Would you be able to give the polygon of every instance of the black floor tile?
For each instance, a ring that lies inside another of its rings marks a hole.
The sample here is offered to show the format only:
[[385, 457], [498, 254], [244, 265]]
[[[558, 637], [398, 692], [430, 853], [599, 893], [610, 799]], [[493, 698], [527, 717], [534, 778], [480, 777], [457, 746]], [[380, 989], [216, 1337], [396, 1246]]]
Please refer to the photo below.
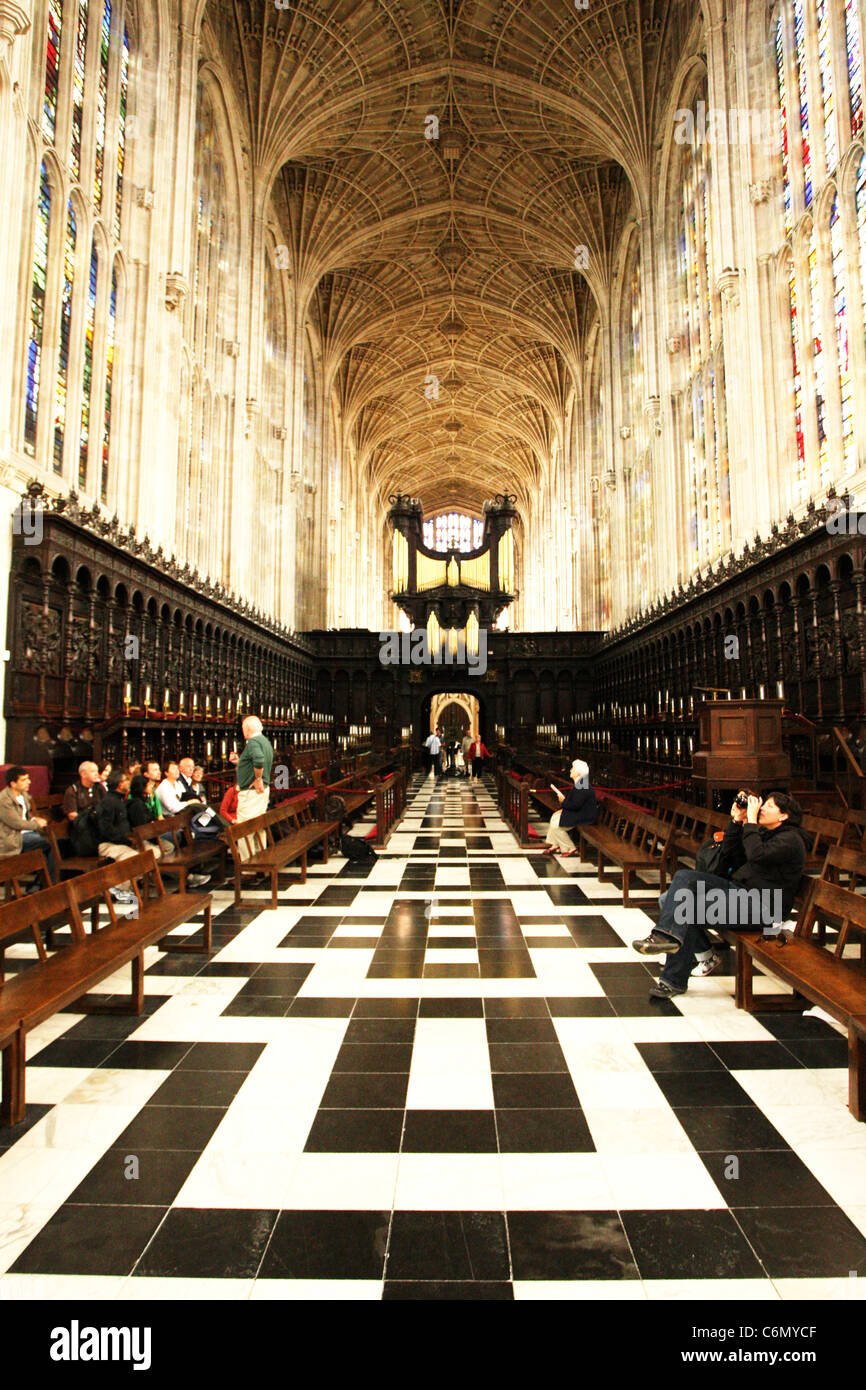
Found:
[[805, 1016], [793, 1011], [767, 1012], [763, 1013], [758, 1010], [753, 1015], [761, 1025], [776, 1038], [783, 1040], [796, 1040], [811, 1041], [823, 1039], [834, 1039], [840, 1037], [835, 1029], [824, 1020]]
[[245, 982], [234, 998], [234, 1003], [266, 997], [283, 999], [287, 1008], [289, 1002], [297, 993], [305, 977], [261, 976], [257, 974]]
[[620, 1219], [616, 1212], [592, 1211], [543, 1212], [527, 1211], [507, 1214], [514, 1280], [607, 1280], [636, 1279], [638, 1275]]
[[498, 1151], [493, 1110], [410, 1110], [406, 1112], [402, 1152], [425, 1153], [481, 1153]]
[[422, 978], [424, 967], [423, 958], [415, 962], [405, 963], [384, 963], [372, 962], [368, 968], [366, 978], [373, 980], [390, 979], [405, 979], [418, 980]]
[[533, 935], [527, 932], [526, 937], [527, 948], [538, 949], [576, 949], [576, 943], [569, 937], [543, 936]]
[[753, 1105], [751, 1099], [746, 1092], [728, 1072], [695, 1071], [682, 1073], [676, 1072], [657, 1073], [654, 1078], [672, 1107], [707, 1105], [711, 1107], [722, 1106]]
[[790, 1147], [757, 1106], [744, 1104], [731, 1106], [703, 1105], [680, 1107], [675, 1110], [675, 1114], [697, 1152], [718, 1152], [737, 1155], [753, 1150], [785, 1150]]
[[568, 1071], [564, 1056], [558, 1043], [534, 1043], [530, 1044], [512, 1043], [490, 1043], [489, 1048], [492, 1072], [496, 1073], [503, 1072], [518, 1073], [541, 1072], [558, 1072], [563, 1073]]
[[347, 1072], [331, 1076], [319, 1104], [321, 1109], [398, 1109], [402, 1111], [405, 1106], [409, 1076], [408, 1072], [370, 1073]]
[[[118, 1043], [123, 1041], [142, 1024], [142, 1016], [134, 1015], [95, 1015], [83, 1015], [56, 1041], [77, 1042], [88, 1040], [113, 1040]], [[42, 1054], [36, 1054], [33, 1059], [34, 1065], [40, 1065], [39, 1058]]]
[[0, 1148], [8, 1149], [19, 1139], [23, 1137], [33, 1126], [54, 1108], [52, 1104], [42, 1104], [28, 1103], [26, 1106], [24, 1119], [14, 1126], [0, 1125]]
[[199, 972], [205, 977], [248, 978], [252, 976], [256, 969], [255, 963], [230, 961], [224, 962], [212, 961]]
[[172, 1205], [201, 1152], [193, 1149], [175, 1150], [142, 1149], [137, 1154], [125, 1148], [111, 1148], [106, 1152], [68, 1198], [71, 1204], [120, 1205], [166, 1207]]
[[785, 1047], [795, 1060], [791, 1065], [799, 1062], [807, 1068], [848, 1068], [848, 1046], [846, 1038], [838, 1035], [832, 1038], [809, 1040], [786, 1040]]
[[400, 1109], [383, 1109], [361, 1108], [357, 1109], [319, 1109], [311, 1128], [305, 1146], [305, 1152], [358, 1153], [395, 1153], [399, 1151], [404, 1112]]
[[416, 1283], [409, 1280], [386, 1280], [382, 1299], [386, 1302], [513, 1302], [514, 1290], [512, 1284], [503, 1282], [497, 1283], [471, 1282], [467, 1280], [453, 1280], [447, 1283], [437, 1283], [420, 1280]]
[[545, 891], [550, 897], [554, 903], [560, 906], [593, 906], [592, 900], [575, 884], [564, 884], [550, 883], [545, 886]]
[[194, 976], [199, 974], [208, 963], [209, 958], [206, 954], [192, 953], [182, 955], [176, 954], [162, 956], [146, 969], [145, 973], [146, 977], [167, 976]]
[[387, 1274], [389, 1283], [395, 1281], [508, 1281], [510, 1274], [505, 1221], [499, 1212], [415, 1212], [398, 1210], [393, 1213], [388, 1253]]
[[191, 1048], [192, 1044], [187, 1042], [136, 1041], [131, 1039], [119, 1045], [104, 1065], [114, 1068], [173, 1070]]
[[589, 997], [565, 997], [549, 998], [545, 1001], [552, 1017], [614, 1017], [614, 1007], [606, 997]]
[[[423, 978], [429, 979], [434, 978], [452, 979], [467, 978], [479, 978], [486, 973], [476, 961], [458, 962], [431, 962], [428, 957], [423, 968]], [[503, 973], [497, 970], [496, 974]], [[487, 975], [491, 974], [488, 970]]]
[[258, 1270], [278, 1214], [275, 1210], [173, 1208], [133, 1272], [137, 1276], [188, 1278], [254, 1278]]
[[621, 963], [590, 963], [590, 968], [608, 997], [628, 995], [646, 995], [655, 980], [649, 970], [639, 963], [632, 962]]
[[191, 1150], [201, 1154], [226, 1113], [222, 1108], [206, 1106], [173, 1106], [148, 1104], [143, 1107], [114, 1143], [113, 1148], [135, 1156], [145, 1150]]
[[421, 998], [420, 1003], [419, 1018], [482, 1018], [484, 1014], [484, 1007], [482, 999], [462, 998], [449, 999], [445, 998]]
[[577, 917], [568, 916], [563, 919], [573, 941], [580, 947], [619, 948], [625, 949], [626, 944], [602, 916], [587, 916]]
[[790, 1150], [765, 1152], [751, 1151], [740, 1154], [725, 1154], [707, 1151], [701, 1154], [702, 1161], [731, 1208], [752, 1207], [813, 1207], [834, 1205], [832, 1198], [798, 1156]]
[[353, 1018], [348, 1026], [343, 1040], [345, 1044], [382, 1043], [395, 1043], [412, 1044], [416, 1025], [414, 1019], [371, 1019]]
[[390, 1212], [358, 1211], [304, 1211], [281, 1211], [258, 1275], [259, 1279], [381, 1279], [384, 1271]]
[[[730, 1071], [748, 1070], [781, 1069], [795, 1069], [799, 1064], [787, 1045], [774, 1041], [744, 1041], [712, 1042], [712, 1050]], [[843, 1050], [846, 1050], [846, 1041], [841, 1039]]]
[[512, 1109], [496, 1109], [496, 1119], [500, 1153], [514, 1153], [595, 1152], [595, 1146], [582, 1112], [575, 1108], [564, 1109], [540, 1108], [516, 1108]]
[[612, 995], [610, 1001], [614, 1014], [618, 1017], [668, 1017], [681, 1016], [681, 1012], [672, 999], [661, 999], [645, 997], [638, 994]]
[[642, 1279], [725, 1279], [762, 1277], [764, 1271], [729, 1210], [694, 1210], [622, 1211], [622, 1220]]
[[[82, 1038], [72, 1039], [61, 1036], [36, 1053], [28, 1065], [35, 1068], [54, 1067], [97, 1068], [106, 1063], [109, 1056], [118, 1052], [120, 1044], [117, 1038]], [[113, 1060], [112, 1066], [121, 1064]], [[136, 1018], [136, 1023], [140, 1025], [141, 1020]]]
[[356, 1002], [354, 998], [327, 998], [299, 997], [294, 1000], [288, 1010], [286, 1017], [292, 1018], [297, 1017], [350, 1017]]
[[220, 1017], [285, 1017], [294, 1000], [292, 993], [280, 996], [269, 995], [237, 996], [221, 1011]]
[[358, 998], [352, 1018], [415, 1018], [418, 1013], [419, 999], [411, 998]]
[[348, 884], [332, 884], [327, 887], [314, 899], [316, 907], [349, 906], [355, 902], [359, 889]]
[[149, 1106], [197, 1106], [225, 1108], [231, 1103], [244, 1081], [247, 1073], [230, 1071], [195, 1070], [182, 1071], [178, 1069], [167, 1078], [150, 1099]]
[[558, 1045], [558, 1039], [552, 1018], [487, 1018], [486, 1023], [487, 1038], [490, 1043], [524, 1043], [547, 1042]]
[[178, 1064], [178, 1071], [197, 1070], [237, 1071], [248, 1073], [264, 1051], [264, 1043], [195, 1043]]
[[656, 1073], [705, 1071], [724, 1072], [724, 1067], [713, 1049], [707, 1043], [636, 1043], [637, 1048], [650, 1071]]
[[579, 1109], [579, 1099], [571, 1077], [567, 1072], [515, 1073], [492, 1073], [492, 1085], [496, 1109], [531, 1109], [548, 1108], [555, 1109], [570, 1108]]
[[149, 1206], [102, 1206], [96, 1209], [91, 1205], [74, 1205], [67, 1202], [55, 1213], [11, 1267], [10, 1273], [37, 1273], [59, 1275], [81, 1275], [124, 1276], [129, 1274], [165, 1214], [165, 1208]]
[[840, 1208], [823, 1206], [813, 1207], [775, 1207], [736, 1209], [733, 1214], [771, 1278], [848, 1278], [851, 1270], [857, 1270], [860, 1277], [866, 1277], [866, 1239]]
[[243, 989], [248, 992], [253, 992], [253, 987], [265, 980], [272, 983], [279, 982], [290, 985], [305, 981], [315, 966], [311, 962], [293, 962], [264, 962], [257, 967], [253, 978]]

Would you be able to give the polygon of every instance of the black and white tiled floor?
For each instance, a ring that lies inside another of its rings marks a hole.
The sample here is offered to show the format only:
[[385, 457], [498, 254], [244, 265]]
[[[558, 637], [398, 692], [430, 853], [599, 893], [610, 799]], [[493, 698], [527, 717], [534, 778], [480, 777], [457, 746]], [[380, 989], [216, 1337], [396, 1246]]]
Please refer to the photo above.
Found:
[[[148, 952], [147, 1015], [133, 1020], [63, 1013], [29, 1036], [27, 1124], [0, 1134], [0, 1296], [15, 1298], [190, 1298], [765, 1299], [866, 1297], [866, 1130], [846, 1110], [846, 1041], [824, 1021], [789, 1015], [748, 1017], [734, 1008], [729, 975], [697, 980], [677, 1002], [647, 1000], [655, 964], [629, 947], [651, 924], [641, 908], [622, 909], [617, 883], [599, 885], [587, 864], [526, 856], [501, 820], [485, 784], [416, 779], [404, 822], [370, 870], [338, 860], [312, 866], [308, 882], [281, 891], [279, 910], [233, 909], [228, 893], [216, 893], [214, 953], [181, 957]], [[104, 989], [126, 988], [126, 971]]]

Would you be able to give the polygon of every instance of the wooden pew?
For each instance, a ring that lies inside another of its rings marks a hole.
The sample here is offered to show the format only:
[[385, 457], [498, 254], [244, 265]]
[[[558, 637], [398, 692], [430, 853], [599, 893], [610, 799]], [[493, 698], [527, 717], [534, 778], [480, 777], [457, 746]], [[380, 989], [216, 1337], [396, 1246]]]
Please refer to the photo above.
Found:
[[[850, 932], [866, 935], [866, 898], [825, 879], [817, 880], [792, 937], [783, 938], [748, 932], [734, 933], [736, 949], [736, 1006], [749, 1011], [801, 1010], [808, 1004], [816, 1005], [849, 1029], [849, 1108], [857, 1120], [866, 1120], [866, 971], [862, 958], [858, 961], [842, 958]], [[792, 988], [793, 995], [753, 994], [754, 965]], [[823, 922], [839, 926], [839, 935], [833, 952], [815, 940], [815, 931]]]
[[50, 842], [53, 850], [57, 877], [59, 882], [66, 875], [88, 873], [111, 861], [101, 859], [98, 855], [90, 856], [80, 856], [72, 852], [72, 845], [70, 837], [70, 821], [65, 817], [58, 821], [49, 821], [43, 833]]
[[804, 872], [812, 874], [821, 872], [828, 849], [841, 844], [845, 834], [845, 822], [826, 818], [804, 815], [800, 825], [812, 842], [811, 847], [807, 852]]
[[[211, 896], [166, 895], [154, 856], [148, 851], [0, 906], [0, 946], [31, 930], [39, 959], [0, 986], [0, 1047], [3, 1051], [1, 1122], [15, 1125], [25, 1117], [25, 1042], [28, 1031], [79, 999], [85, 1012], [128, 1013], [141, 1014], [144, 1002], [144, 950], [154, 944], [165, 950], [190, 948], [189, 940], [177, 943], [168, 934], [204, 909], [202, 929], [204, 950], [211, 950]], [[82, 1000], [84, 995], [127, 963], [132, 965], [131, 994], [120, 1004]], [[72, 944], [48, 957], [41, 935], [41, 927], [60, 918], [71, 928]], [[108, 913], [109, 923], [89, 936], [85, 932], [80, 909], [96, 895], [100, 895]], [[131, 884], [136, 899], [135, 914], [119, 915], [109, 890], [122, 884]]]
[[[322, 845], [325, 863], [328, 859], [328, 839], [340, 823], [335, 821], [314, 821], [309, 804], [302, 797], [285, 802], [257, 817], [228, 826], [225, 835], [234, 862], [235, 904], [241, 904], [242, 875], [268, 874], [271, 887], [270, 908], [277, 908], [277, 882], [279, 874], [300, 861], [300, 883], [306, 882], [308, 850], [316, 845]], [[241, 851], [242, 842], [246, 842], [247, 856], [243, 857]]]
[[608, 797], [603, 802], [598, 822], [594, 825], [581, 825], [574, 828], [579, 833], [582, 858], [590, 859], [590, 850], [595, 850], [599, 883], [604, 881], [604, 865], [607, 860], [620, 868], [623, 875], [623, 906], [629, 906], [629, 884], [632, 873], [652, 871], [659, 874], [659, 893], [664, 892], [670, 867], [670, 851], [671, 827], [656, 817]]
[[196, 840], [192, 833], [190, 823], [193, 814], [202, 808], [195, 806], [170, 817], [164, 817], [154, 822], [133, 828], [132, 835], [134, 846], [143, 852], [151, 847], [151, 843], [164, 837], [170, 839], [174, 846], [174, 854], [163, 853], [160, 862], [161, 873], [178, 876], [180, 892], [186, 893], [188, 874], [196, 872], [216, 859], [216, 883], [225, 881], [228, 844], [222, 836], [204, 840]]

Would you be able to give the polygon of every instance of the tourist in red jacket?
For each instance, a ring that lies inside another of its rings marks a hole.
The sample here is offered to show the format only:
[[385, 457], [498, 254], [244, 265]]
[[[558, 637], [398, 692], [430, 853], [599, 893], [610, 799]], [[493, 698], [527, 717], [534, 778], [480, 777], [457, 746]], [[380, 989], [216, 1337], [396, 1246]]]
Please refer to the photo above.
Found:
[[472, 761], [472, 780], [480, 779], [483, 767], [483, 760], [490, 757], [490, 754], [479, 735], [473, 742], [469, 751], [469, 755]]

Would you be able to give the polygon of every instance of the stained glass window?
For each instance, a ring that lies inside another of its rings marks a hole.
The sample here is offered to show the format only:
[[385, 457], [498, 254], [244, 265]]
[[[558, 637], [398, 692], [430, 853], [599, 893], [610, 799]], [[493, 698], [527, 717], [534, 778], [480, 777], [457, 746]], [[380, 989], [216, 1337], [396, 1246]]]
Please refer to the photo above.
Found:
[[90, 261], [85, 329], [82, 401], [79, 462], [79, 486], [83, 491], [87, 491], [91, 407], [93, 378], [93, 357], [98, 271], [98, 257], [96, 245], [94, 240]]
[[819, 473], [822, 486], [829, 484], [828, 447], [826, 427], [826, 399], [825, 360], [823, 346], [821, 293], [815, 230], [813, 228], [810, 238], [808, 259], [813, 352], [819, 449]]
[[70, 165], [73, 181], [79, 182], [81, 174], [81, 149], [84, 100], [88, 4], [88, 0], [79, 0], [77, 17], [76, 40], [73, 75], [72, 112], [72, 139], [70, 155]]
[[845, 11], [845, 31], [848, 72], [848, 81], [851, 111], [851, 130], [853, 138], [858, 138], [862, 134], [863, 124], [862, 93], [862, 52], [856, 0], [846, 0]]
[[44, 93], [42, 117], [42, 130], [47, 141], [52, 143], [55, 137], [57, 107], [62, 19], [62, 0], [49, 0], [48, 7]]
[[861, 285], [863, 297], [864, 328], [866, 328], [866, 154], [861, 159], [858, 166], [855, 195], [855, 199], [859, 248]]
[[811, 205], [812, 195], [812, 167], [810, 133], [810, 119], [807, 86], [806, 44], [804, 0], [794, 0], [793, 10], [796, 57], [799, 90], [800, 124], [805, 203], [807, 207]]
[[55, 397], [55, 408], [53, 450], [53, 464], [55, 473], [62, 471], [64, 441], [65, 437], [69, 352], [74, 284], [74, 268], [77, 231], [75, 215], [70, 201], [68, 208], [67, 228], [64, 249], [64, 258]]
[[826, 162], [827, 172], [833, 171], [838, 161], [838, 151], [834, 105], [832, 53], [828, 7], [828, 0], [816, 0], [818, 66], [822, 100]]
[[116, 184], [113, 228], [115, 237], [119, 239], [120, 233], [124, 168], [126, 144], [126, 127], [128, 92], [130, 51], [128, 29], [124, 26], [120, 60], [119, 92]]
[[785, 66], [784, 37], [782, 12], [780, 7], [775, 24], [775, 46], [779, 103], [781, 116], [784, 217], [786, 235], [790, 234], [793, 225], [792, 214], [792, 200], [787, 93], [787, 80]]
[[24, 445], [26, 453], [35, 455], [37, 417], [41, 369], [49, 232], [51, 208], [51, 191], [44, 161], [41, 168], [36, 218], [31, 286], [30, 317], [26, 378]]
[[839, 199], [837, 194], [833, 201], [830, 220], [831, 249], [834, 292], [834, 320], [836, 329], [842, 416], [842, 439], [844, 470], [846, 475], [855, 470], [855, 447], [853, 405], [853, 391], [849, 345], [847, 298], [847, 270], [844, 250]]
[[114, 266], [112, 272], [108, 319], [106, 329], [106, 366], [102, 439], [100, 494], [102, 501], [106, 501], [108, 489], [113, 377], [115, 347], [117, 284], [117, 270]]
[[802, 371], [801, 330], [794, 263], [790, 261], [788, 287], [792, 337], [792, 360], [797, 462], [798, 501], [805, 499], [806, 481], [805, 444], [803, 422], [803, 390]]
[[443, 552], [454, 549], [463, 553], [478, 549], [482, 545], [483, 529], [483, 522], [466, 514], [452, 513], [442, 514], [424, 523], [423, 532], [424, 545], [428, 548]]
[[101, 206], [105, 153], [105, 142], [111, 23], [111, 0], [104, 0], [104, 4], [99, 42], [99, 62], [96, 101], [95, 161], [93, 188], [93, 203], [98, 210]]

